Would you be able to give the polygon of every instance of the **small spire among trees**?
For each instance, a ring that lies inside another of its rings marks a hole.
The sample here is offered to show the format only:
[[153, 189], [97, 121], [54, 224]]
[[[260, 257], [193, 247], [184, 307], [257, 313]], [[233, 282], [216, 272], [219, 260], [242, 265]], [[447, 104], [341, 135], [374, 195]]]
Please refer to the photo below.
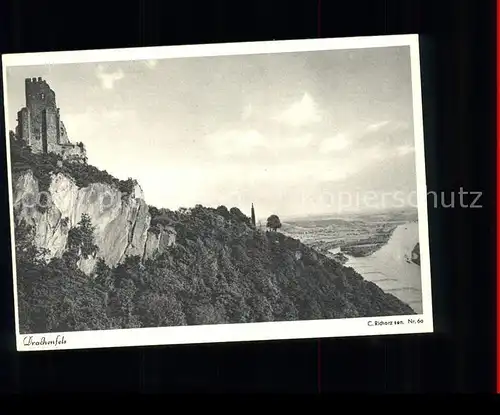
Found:
[[255, 228], [256, 227], [256, 223], [255, 212], [253, 203], [252, 202], [251, 211], [251, 218], [252, 226]]

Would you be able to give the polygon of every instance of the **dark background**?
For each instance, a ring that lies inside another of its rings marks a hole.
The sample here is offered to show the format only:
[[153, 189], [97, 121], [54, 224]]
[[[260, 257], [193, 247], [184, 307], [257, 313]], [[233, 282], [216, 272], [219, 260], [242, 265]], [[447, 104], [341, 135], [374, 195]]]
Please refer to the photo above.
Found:
[[213, 392], [486, 392], [495, 390], [495, 314], [494, 310], [495, 278], [495, 220], [494, 216], [495, 174], [495, 2], [487, 0], [356, 1], [308, 0], [228, 2], [208, 1], [175, 1], [69, 2], [59, 4], [4, 0], [0, 23], [2, 53], [30, 52], [249, 41], [419, 33], [423, 36], [421, 53], [428, 184], [428, 190], [452, 192], [461, 190], [482, 191], [482, 209], [429, 209], [436, 334], [355, 338], [155, 347], [74, 351], [15, 353], [5, 148], [1, 145], [2, 175], [1, 207], [2, 253], [1, 265], [0, 391], [10, 393], [77, 391], [178, 392], [208, 391]]

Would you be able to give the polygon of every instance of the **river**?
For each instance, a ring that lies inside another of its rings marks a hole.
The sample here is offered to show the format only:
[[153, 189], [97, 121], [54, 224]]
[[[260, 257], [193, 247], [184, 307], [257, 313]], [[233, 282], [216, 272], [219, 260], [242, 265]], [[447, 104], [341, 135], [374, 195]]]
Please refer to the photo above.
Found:
[[408, 222], [397, 227], [386, 244], [376, 252], [366, 257], [353, 257], [346, 255], [348, 259], [345, 265], [354, 269], [367, 280], [375, 283], [383, 290], [394, 295], [414, 309], [415, 313], [422, 313], [422, 300], [421, 277], [420, 266], [413, 263], [409, 263], [406, 259], [411, 255], [411, 252], [419, 240], [418, 235], [418, 222]]

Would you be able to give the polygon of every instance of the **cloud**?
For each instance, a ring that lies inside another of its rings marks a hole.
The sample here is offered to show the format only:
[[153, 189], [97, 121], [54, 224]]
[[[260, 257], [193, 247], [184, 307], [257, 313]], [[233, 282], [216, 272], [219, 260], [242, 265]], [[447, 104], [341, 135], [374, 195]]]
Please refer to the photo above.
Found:
[[141, 134], [141, 127], [137, 117], [137, 111], [129, 109], [121, 109], [89, 106], [78, 112], [64, 114], [64, 122], [68, 132], [69, 137], [72, 142], [76, 142], [80, 141], [84, 142], [87, 148], [89, 159], [93, 162], [106, 166], [107, 165], [106, 169], [111, 169], [116, 160], [122, 157], [134, 157], [134, 145], [131, 141], [123, 138]]
[[302, 134], [282, 135], [264, 134], [256, 129], [236, 129], [221, 130], [205, 135], [204, 142], [208, 149], [214, 156], [218, 157], [237, 156], [245, 158], [250, 157], [255, 157], [258, 152], [263, 160], [269, 155], [272, 157], [286, 157], [292, 154], [300, 156], [303, 153], [297, 153], [297, 150], [301, 150], [309, 147], [314, 140], [313, 134], [309, 133]]
[[404, 156], [411, 153], [415, 151], [414, 146], [408, 145], [404, 145], [396, 148], [396, 152], [398, 156]]
[[277, 121], [294, 127], [298, 127], [321, 121], [321, 117], [318, 111], [317, 106], [312, 97], [307, 93], [305, 93], [300, 100], [294, 103], [288, 108], [275, 117], [273, 118]]
[[409, 124], [401, 121], [386, 120], [374, 123], [373, 123], [366, 126], [357, 131], [352, 133], [352, 138], [353, 145], [356, 149], [363, 148], [384, 148], [387, 152], [392, 153], [399, 147], [404, 147], [413, 146], [413, 134]]
[[76, 134], [83, 129], [88, 128], [100, 127], [100, 128], [115, 124], [125, 120], [132, 122], [137, 119], [137, 111], [129, 109], [102, 108], [87, 106], [84, 111], [77, 113], [68, 113], [64, 115], [65, 124], [75, 131]]
[[117, 71], [107, 72], [104, 69], [103, 65], [98, 65], [96, 72], [96, 76], [100, 82], [103, 89], [113, 89], [115, 82], [116, 82], [124, 78], [124, 74], [122, 70], [118, 69]]
[[392, 151], [391, 151], [384, 146], [382, 145], [377, 145], [373, 147], [366, 150], [369, 150], [367, 151], [368, 157], [367, 156], [368, 161], [378, 161], [383, 160], [392, 155]]
[[264, 186], [271, 190], [274, 186], [287, 190], [289, 185], [307, 186], [319, 181], [337, 181], [345, 179], [353, 171], [347, 163], [340, 163], [334, 166], [330, 161], [304, 160], [291, 161], [285, 160], [278, 162], [244, 164], [235, 162], [220, 164], [215, 160], [197, 165], [187, 163], [169, 167], [177, 171], [184, 177], [201, 182], [208, 186], [225, 187], [235, 190], [250, 188], [260, 189]]
[[342, 150], [348, 147], [350, 143], [345, 134], [337, 134], [339, 135], [322, 140], [319, 146], [320, 153], [326, 154]]
[[403, 131], [409, 129], [409, 124], [405, 122], [390, 120], [385, 120], [380, 122], [372, 123], [366, 127], [366, 132], [380, 132], [391, 133]]
[[158, 65], [158, 60], [147, 60], [143, 62], [145, 63], [145, 64], [148, 68], [153, 69]]
[[109, 110], [111, 111], [106, 111], [101, 114], [101, 117], [105, 119], [109, 122], [117, 122], [122, 120], [126, 115], [122, 111], [114, 110]]
[[244, 130], [232, 129], [234, 130], [221, 131], [210, 134], [205, 137], [205, 142], [216, 156], [225, 156], [233, 154], [247, 154], [252, 152], [255, 148], [263, 146], [265, 141], [261, 133], [252, 129]]
[[244, 107], [242, 115], [242, 120], [246, 120], [250, 118], [252, 116], [253, 112], [253, 106], [250, 104], [248, 104], [248, 105]]
[[[125, 128], [130, 130], [130, 125], [137, 121], [138, 114], [136, 110], [132, 109], [106, 109], [99, 112], [98, 119], [102, 119], [108, 126], [121, 129]], [[125, 123], [126, 127], [122, 127], [122, 123]]]
[[387, 126], [392, 122], [389, 121], [380, 121], [382, 122], [373, 123], [367, 126], [366, 129], [367, 131], [371, 132], [378, 131]]
[[65, 126], [68, 133], [69, 139], [74, 142], [81, 141], [81, 137], [84, 137], [90, 134], [95, 133], [98, 129], [98, 122], [91, 116], [87, 113], [83, 112], [84, 113], [70, 114], [65, 114], [64, 121]]
[[368, 164], [356, 174], [353, 175], [340, 184], [340, 190], [346, 190], [359, 188], [372, 191], [387, 191], [396, 190], [410, 191], [416, 189], [416, 182], [415, 161], [412, 155], [408, 153], [406, 155], [380, 159]]
[[305, 148], [309, 146], [312, 142], [313, 140], [313, 135], [311, 134], [305, 134], [303, 135], [295, 136], [288, 139], [288, 143], [287, 147], [292, 148]]

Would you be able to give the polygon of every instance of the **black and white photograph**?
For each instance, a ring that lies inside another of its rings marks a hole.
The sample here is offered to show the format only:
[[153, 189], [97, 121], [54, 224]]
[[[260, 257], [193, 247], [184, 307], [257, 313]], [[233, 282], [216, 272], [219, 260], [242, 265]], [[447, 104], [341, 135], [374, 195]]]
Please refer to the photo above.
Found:
[[3, 55], [3, 68], [17, 344], [18, 350], [67, 349], [420, 333], [433, 332], [424, 145], [418, 35], [299, 40]]

